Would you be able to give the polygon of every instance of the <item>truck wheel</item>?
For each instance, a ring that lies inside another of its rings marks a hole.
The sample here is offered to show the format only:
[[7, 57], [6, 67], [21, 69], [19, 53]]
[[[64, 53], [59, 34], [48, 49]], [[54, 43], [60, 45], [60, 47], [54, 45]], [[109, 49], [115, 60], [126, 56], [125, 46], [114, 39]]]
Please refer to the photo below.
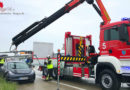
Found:
[[56, 79], [57, 79], [57, 68], [54, 68], [52, 74], [53, 74], [53, 78]]
[[100, 84], [103, 90], [119, 90], [119, 89], [121, 85], [121, 83], [116, 74], [112, 71], [110, 70], [106, 69], [102, 71], [99, 76]]

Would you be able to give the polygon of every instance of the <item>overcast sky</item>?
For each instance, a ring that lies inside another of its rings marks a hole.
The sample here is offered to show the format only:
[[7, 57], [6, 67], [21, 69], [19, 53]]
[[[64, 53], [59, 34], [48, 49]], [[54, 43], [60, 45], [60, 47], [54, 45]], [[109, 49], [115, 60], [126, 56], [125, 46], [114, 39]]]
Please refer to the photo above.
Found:
[[[29, 39], [27, 40], [23, 43], [19, 45], [18, 50], [32, 50], [33, 48], [33, 43], [34, 41], [45, 42], [49, 42], [54, 43], [54, 52], [55, 52], [63, 47], [64, 40], [64, 36], [65, 32], [70, 31], [75, 35], [82, 35], [80, 36], [92, 35], [92, 41], [93, 45], [97, 48], [99, 47], [99, 33], [100, 29], [99, 27], [102, 20], [98, 15], [91, 5], [88, 5], [85, 1], [84, 3], [73, 10], [69, 13], [65, 15], [44, 29], [39, 32]], [[12, 14], [0, 14], [0, 47], [0, 52], [4, 51], [8, 51], [12, 41], [12, 38], [17, 34], [23, 30], [31, 24], [44, 18], [49, 16], [58, 10], [71, 0], [0, 0], [2, 3], [3, 1], [4, 7], [2, 8], [7, 9], [3, 12], [2, 12], [0, 8], [0, 13], [10, 13]], [[120, 21], [122, 17], [130, 17], [130, 0], [102, 0], [112, 20], [111, 22]], [[13, 14], [13, 12], [17, 13], [21, 14], [19, 15]]]

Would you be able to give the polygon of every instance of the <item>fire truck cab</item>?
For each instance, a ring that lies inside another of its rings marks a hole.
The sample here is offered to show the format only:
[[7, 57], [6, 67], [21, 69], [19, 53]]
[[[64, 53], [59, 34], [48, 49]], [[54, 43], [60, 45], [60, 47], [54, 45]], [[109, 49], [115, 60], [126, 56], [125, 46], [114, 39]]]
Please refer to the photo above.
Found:
[[[105, 88], [109, 88], [111, 87], [111, 83], [114, 83], [114, 85], [119, 87], [120, 86], [120, 82], [130, 82], [130, 49], [130, 19], [128, 18], [123, 18], [122, 21], [109, 24], [101, 26], [100, 35], [100, 46], [99, 48], [100, 52], [100, 56], [98, 58], [98, 62], [96, 66], [95, 65], [96, 74], [95, 72], [96, 78], [96, 82], [98, 83], [100, 82], [104, 89]], [[117, 87], [113, 89], [110, 90], [118, 90]], [[112, 81], [114, 82], [111, 82]]]

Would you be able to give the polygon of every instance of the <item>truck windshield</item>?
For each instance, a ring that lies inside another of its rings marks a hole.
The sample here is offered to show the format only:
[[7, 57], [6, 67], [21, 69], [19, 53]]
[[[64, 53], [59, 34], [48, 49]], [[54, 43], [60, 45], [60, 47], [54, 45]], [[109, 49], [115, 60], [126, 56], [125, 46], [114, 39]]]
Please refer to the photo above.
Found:
[[127, 41], [129, 40], [128, 29], [127, 31], [127, 26], [125, 26], [122, 31], [124, 32], [122, 33], [124, 34], [120, 35], [120, 30], [118, 30], [122, 27], [108, 29], [104, 31], [104, 41], [108, 41], [117, 40], [121, 40], [122, 35], [126, 37]]
[[120, 40], [119, 35], [119, 31], [114, 29], [111, 29], [110, 32], [110, 40]]

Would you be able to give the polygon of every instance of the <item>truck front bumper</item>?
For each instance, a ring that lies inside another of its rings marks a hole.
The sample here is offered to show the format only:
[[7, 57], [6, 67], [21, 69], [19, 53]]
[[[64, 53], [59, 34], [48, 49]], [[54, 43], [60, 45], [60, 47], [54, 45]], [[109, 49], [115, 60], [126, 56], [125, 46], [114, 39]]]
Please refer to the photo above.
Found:
[[121, 78], [122, 82], [126, 82], [130, 83], [130, 66], [122, 66], [121, 69], [122, 75], [121, 73]]
[[126, 83], [130, 83], [130, 73], [123, 73], [121, 76], [122, 82]]

